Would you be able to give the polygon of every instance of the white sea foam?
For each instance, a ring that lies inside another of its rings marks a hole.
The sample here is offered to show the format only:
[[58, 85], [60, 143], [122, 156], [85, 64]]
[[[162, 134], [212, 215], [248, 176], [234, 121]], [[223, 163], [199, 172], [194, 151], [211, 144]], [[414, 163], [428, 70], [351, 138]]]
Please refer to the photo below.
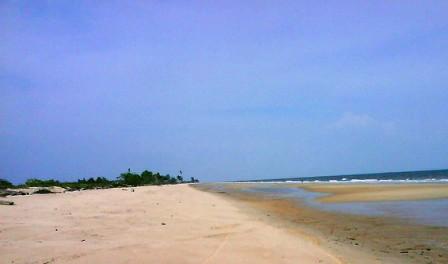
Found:
[[[415, 180], [411, 179], [351, 179], [343, 178], [340, 180], [330, 180], [326, 181], [322, 180], [289, 180], [283, 181], [279, 180], [273, 181], [257, 181], [256, 183], [270, 183], [268, 184], [283, 183], [303, 184], [310, 183], [448, 183], [448, 178], [440, 179], [431, 178], [425, 179], [419, 179]], [[254, 183], [253, 181], [239, 181], [234, 183]]]

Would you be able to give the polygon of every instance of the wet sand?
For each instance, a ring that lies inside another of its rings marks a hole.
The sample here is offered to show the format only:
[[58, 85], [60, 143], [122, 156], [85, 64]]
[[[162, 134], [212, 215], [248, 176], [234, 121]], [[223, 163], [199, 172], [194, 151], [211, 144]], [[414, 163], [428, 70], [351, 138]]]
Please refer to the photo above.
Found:
[[244, 203], [237, 202], [222, 196], [200, 191], [187, 185], [175, 185], [173, 186], [152, 186], [135, 188], [134, 192], [129, 189], [115, 189], [86, 191], [66, 193], [7, 197], [16, 204], [14, 206], [0, 206], [0, 263], [191, 263], [341, 263], [338, 259], [318, 244], [314, 237], [306, 235], [296, 228], [285, 228], [281, 221], [274, 223], [262, 212]]
[[299, 230], [304, 235], [312, 237], [322, 246], [347, 263], [374, 263], [448, 263], [448, 228], [419, 225], [406, 222], [395, 218], [363, 216], [323, 211], [306, 206], [294, 200], [267, 197], [259, 193], [253, 193], [243, 192], [242, 189], [257, 184], [220, 184], [222, 185], [197, 186], [205, 190], [226, 197], [230, 200], [234, 200], [236, 204], [243, 204], [270, 217], [264, 219], [274, 225], [281, 225], [284, 229]]
[[307, 184], [299, 185], [298, 187], [315, 192], [329, 193], [329, 195], [317, 199], [322, 202], [355, 202], [378, 201], [422, 200], [444, 198], [448, 198], [448, 184], [340, 184], [322, 184]]

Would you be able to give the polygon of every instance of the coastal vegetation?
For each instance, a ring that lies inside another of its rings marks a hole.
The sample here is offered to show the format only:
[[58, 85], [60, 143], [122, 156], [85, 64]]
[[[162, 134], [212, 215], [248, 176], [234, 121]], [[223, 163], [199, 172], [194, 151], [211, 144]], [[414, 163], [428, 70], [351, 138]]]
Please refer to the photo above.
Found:
[[4, 179], [0, 179], [0, 189], [5, 189], [13, 187], [13, 184], [10, 182]]
[[169, 174], [163, 175], [158, 172], [154, 172], [146, 170], [139, 174], [132, 172], [129, 168], [126, 173], [122, 173], [114, 180], [110, 180], [104, 177], [88, 178], [89, 179], [84, 178], [71, 182], [64, 182], [53, 179], [47, 179], [45, 180], [33, 178], [26, 180], [24, 184], [14, 185], [6, 179], [0, 179], [0, 189], [15, 188], [42, 187], [49, 187], [56, 186], [71, 190], [92, 189], [96, 189], [120, 187], [126, 187], [133, 186], [131, 187], [146, 185], [163, 185], [168, 184], [191, 183], [199, 182], [199, 180], [191, 177], [190, 181], [185, 181], [181, 175], [177, 175], [176, 177], [170, 176]]

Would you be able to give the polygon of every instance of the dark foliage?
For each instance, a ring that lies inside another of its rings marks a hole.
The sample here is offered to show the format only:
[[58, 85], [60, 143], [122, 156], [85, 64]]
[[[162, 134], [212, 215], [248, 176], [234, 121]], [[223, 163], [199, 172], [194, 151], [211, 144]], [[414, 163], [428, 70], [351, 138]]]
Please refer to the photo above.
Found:
[[132, 172], [123, 173], [117, 178], [118, 182], [124, 185], [128, 186], [151, 185], [170, 184], [174, 184], [183, 182], [181, 178], [176, 177], [172, 177], [168, 174], [166, 175], [162, 175], [159, 173], [154, 173], [150, 171], [144, 170], [140, 175]]
[[122, 182], [124, 185], [137, 186], [142, 184], [142, 177], [138, 174], [127, 172], [128, 173], [123, 173], [118, 177], [118, 181]]
[[191, 177], [191, 183], [198, 183], [199, 181], [200, 180], [193, 178], [195, 177]]
[[4, 179], [0, 179], [0, 189], [5, 189], [13, 187], [13, 184], [10, 182]]
[[[109, 180], [105, 177], [89, 178], [82, 178], [75, 182], [61, 182], [52, 179], [46, 180], [34, 179], [36, 178], [29, 179], [23, 184], [14, 187], [44, 187], [59, 186], [71, 190], [91, 189], [121, 187], [130, 186], [153, 185], [172, 184], [183, 183], [184, 181], [182, 176], [173, 177], [168, 174], [166, 175], [162, 175], [158, 172], [154, 173], [150, 171], [146, 170], [139, 174], [131, 172], [129, 168], [126, 173], [122, 173], [116, 180]], [[6, 180], [0, 179], [0, 189], [11, 188], [15, 186]], [[194, 183], [199, 181], [192, 177], [190, 182]]]
[[29, 187], [47, 187], [56, 186], [60, 186], [60, 182], [56, 180], [51, 179], [49, 180], [42, 180], [31, 178], [33, 179], [28, 179], [25, 183], [26, 186]]

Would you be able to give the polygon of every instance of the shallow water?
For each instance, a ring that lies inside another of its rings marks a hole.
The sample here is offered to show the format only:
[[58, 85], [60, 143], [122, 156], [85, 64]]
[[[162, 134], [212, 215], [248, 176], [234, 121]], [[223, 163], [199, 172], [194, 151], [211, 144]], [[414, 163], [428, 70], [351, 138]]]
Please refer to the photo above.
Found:
[[307, 191], [296, 187], [276, 187], [272, 185], [268, 187], [259, 186], [257, 187], [250, 187], [243, 190], [249, 192], [260, 193], [277, 197], [282, 197], [296, 199], [301, 201], [308, 205], [319, 209], [336, 212], [374, 216], [387, 216], [396, 217], [411, 222], [434, 226], [443, 226], [448, 227], [448, 199], [421, 200], [419, 201], [392, 201], [370, 202], [357, 202], [335, 203], [321, 203], [315, 199], [328, 194]]

